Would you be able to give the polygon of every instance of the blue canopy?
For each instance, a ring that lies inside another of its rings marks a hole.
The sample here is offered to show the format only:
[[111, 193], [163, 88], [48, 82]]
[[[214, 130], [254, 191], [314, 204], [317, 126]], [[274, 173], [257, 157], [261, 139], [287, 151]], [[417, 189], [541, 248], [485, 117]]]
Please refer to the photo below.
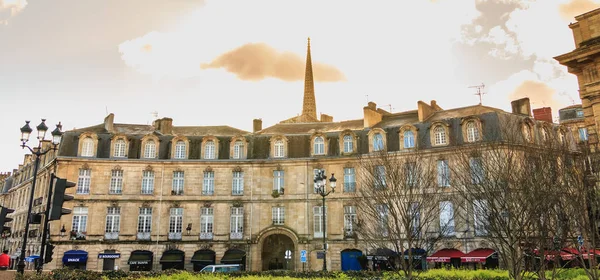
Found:
[[40, 256], [38, 255], [32, 255], [25, 258], [26, 263], [27, 262], [34, 262], [35, 260], [40, 258]]
[[88, 254], [86, 251], [80, 250], [71, 250], [65, 252], [63, 258], [63, 263], [83, 263], [87, 262]]

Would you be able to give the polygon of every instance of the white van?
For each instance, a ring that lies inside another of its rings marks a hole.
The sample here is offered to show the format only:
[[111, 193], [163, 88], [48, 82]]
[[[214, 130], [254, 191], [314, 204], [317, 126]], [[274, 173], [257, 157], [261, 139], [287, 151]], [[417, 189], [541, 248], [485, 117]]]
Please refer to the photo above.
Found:
[[217, 273], [223, 273], [239, 271], [241, 270], [241, 265], [237, 264], [232, 264], [228, 265], [209, 265], [203, 268], [200, 272]]

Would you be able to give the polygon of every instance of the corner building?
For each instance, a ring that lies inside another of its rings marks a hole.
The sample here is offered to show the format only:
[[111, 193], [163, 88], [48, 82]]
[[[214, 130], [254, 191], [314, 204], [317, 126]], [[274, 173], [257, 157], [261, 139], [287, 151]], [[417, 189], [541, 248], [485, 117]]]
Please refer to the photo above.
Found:
[[[293, 269], [321, 270], [323, 261], [316, 254], [323, 249], [321, 220], [326, 216], [327, 267], [332, 270], [355, 268], [347, 261], [357, 254], [376, 255], [379, 248], [369, 248], [362, 238], [353, 234], [352, 223], [358, 214], [351, 200], [361, 187], [357, 157], [382, 150], [400, 155], [423, 149], [437, 158], [449, 157], [459, 146], [486, 139], [500, 130], [503, 119], [518, 118], [529, 141], [537, 141], [550, 125], [532, 118], [528, 99], [514, 101], [512, 113], [481, 105], [444, 110], [434, 101], [427, 103], [419, 101], [416, 110], [397, 113], [387, 112], [371, 102], [363, 109], [363, 119], [334, 122], [332, 117], [323, 114], [317, 119], [309, 44], [307, 61], [303, 110], [301, 115], [263, 129], [261, 119], [253, 120], [253, 131], [249, 132], [227, 126], [179, 127], [169, 118], [158, 119], [151, 125], [122, 124], [114, 122], [114, 115], [110, 114], [98, 125], [69, 131], [64, 134], [58, 153], [47, 159], [40, 172], [56, 171], [57, 176], [77, 183], [77, 187], [66, 190], [76, 198], [65, 204], [73, 213], [50, 225], [51, 242], [56, 245], [54, 260], [45, 267], [51, 269], [67, 266], [95, 270], [144, 270], [173, 268], [195, 270], [212, 263], [240, 263], [248, 270]], [[455, 230], [432, 250], [439, 260], [461, 261], [459, 252], [470, 252], [491, 246], [474, 232], [473, 222], [456, 220]], [[30, 157], [27, 162], [6, 179], [2, 199], [18, 210], [13, 215], [13, 233], [22, 231], [26, 202], [23, 198], [31, 180]], [[316, 170], [324, 170], [329, 177], [333, 172], [338, 180], [337, 191], [327, 197], [326, 215], [321, 206], [321, 197], [314, 191], [313, 180]], [[14, 234], [5, 243], [13, 255], [21, 238]], [[300, 250], [307, 250], [307, 263], [300, 262]], [[451, 205], [440, 210], [440, 219], [447, 216], [446, 210], [454, 211]], [[565, 130], [554, 127], [550, 132], [568, 135]], [[34, 197], [42, 197], [46, 194], [42, 187]], [[292, 259], [284, 258], [289, 249]], [[443, 252], [451, 252], [453, 256], [442, 256]]]

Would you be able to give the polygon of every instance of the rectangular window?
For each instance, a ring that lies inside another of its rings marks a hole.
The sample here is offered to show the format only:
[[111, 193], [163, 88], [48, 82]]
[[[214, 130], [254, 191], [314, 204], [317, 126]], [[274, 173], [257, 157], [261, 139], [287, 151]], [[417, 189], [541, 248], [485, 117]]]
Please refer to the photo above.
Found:
[[475, 184], [479, 184], [483, 182], [484, 176], [484, 171], [481, 158], [470, 158], [470, 168], [472, 183]]
[[448, 201], [441, 201], [440, 204], [440, 233], [444, 236], [455, 236], [454, 211], [452, 202]]
[[202, 195], [213, 195], [214, 193], [214, 172], [212, 171], [208, 172], [204, 172], [204, 178], [203, 182]]
[[74, 207], [73, 209], [72, 230], [73, 231], [79, 233], [85, 233], [87, 230], [87, 226], [88, 208], [86, 207]]
[[244, 146], [242, 141], [236, 141], [234, 144], [234, 151], [233, 158], [236, 159], [242, 159], [244, 154]]
[[273, 224], [276, 225], [284, 225], [285, 221], [285, 208], [283, 207], [272, 207], [272, 216]]
[[154, 171], [153, 171], [146, 170], [142, 172], [142, 181], [141, 194], [152, 194], [154, 189]]
[[111, 174], [111, 178], [109, 192], [111, 194], [120, 194], [122, 193], [123, 181], [123, 170], [112, 170]]
[[138, 233], [149, 233], [151, 232], [152, 222], [152, 208], [146, 208], [142, 207], [139, 211], [138, 222]]
[[78, 180], [76, 193], [79, 194], [89, 194], [90, 190], [91, 178], [91, 170], [89, 169], [80, 169], [79, 172], [79, 176]]
[[183, 208], [171, 208], [170, 211], [169, 228], [169, 232], [170, 234], [175, 233], [181, 234], [182, 230], [182, 228]]
[[353, 168], [344, 168], [344, 192], [352, 192], [352, 193], [356, 191], [356, 186], [355, 169]]
[[[321, 172], [323, 172], [321, 173], [326, 175], [327, 174], [325, 170], [323, 169], [313, 169], [313, 177], [311, 178], [315, 178], [317, 175], [320, 170]], [[317, 183], [314, 183], [314, 185], [313, 192], [315, 193], [319, 193], [319, 191]]]
[[418, 202], [414, 202], [410, 204], [409, 215], [411, 219], [411, 224], [410, 226], [412, 235], [417, 238], [420, 237], [421, 228], [419, 227], [421, 226], [420, 221], [421, 223], [420, 216], [420, 205]]
[[273, 183], [273, 189], [274, 191], [278, 191], [279, 193], [283, 193], [284, 187], [284, 171], [279, 170], [275, 170], [273, 173], [274, 180]]
[[414, 162], [406, 162], [405, 165], [405, 171], [404, 169], [405, 174], [406, 186], [411, 187], [416, 187], [417, 185], [417, 180], [416, 163]]
[[376, 166], [375, 169], [375, 183], [377, 188], [382, 188], [386, 187], [386, 178], [385, 167], [383, 166]]
[[447, 187], [450, 186], [450, 171], [448, 163], [448, 160], [438, 160], [437, 163], [437, 177], [438, 185], [443, 187]]
[[474, 219], [475, 235], [478, 236], [483, 236], [487, 235], [488, 221], [488, 211], [487, 200], [473, 200]]
[[344, 236], [347, 237], [352, 237], [354, 233], [354, 226], [357, 221], [356, 208], [355, 206], [351, 206], [347, 205], [348, 206], [344, 206]]
[[322, 224], [327, 222], [327, 218], [323, 219], [324, 215], [326, 217], [327, 208], [325, 206], [324, 212], [322, 206], [314, 206], [313, 209], [313, 214], [314, 220], [313, 218], [314, 225], [313, 230], [314, 228], [314, 237], [323, 237], [323, 231], [324, 225], [326, 228], [326, 225]]
[[175, 195], [183, 195], [184, 187], [184, 172], [182, 171], [175, 171], [173, 173], [172, 190], [172, 194]]
[[214, 215], [214, 209], [212, 208], [201, 208], [200, 235], [200, 239], [212, 239], [213, 237]]
[[588, 128], [582, 127], [578, 129], [579, 133], [580, 142], [581, 141], [586, 141], [588, 140], [588, 136], [587, 129]]
[[120, 207], [108, 207], [107, 210], [105, 233], [118, 233], [120, 228]]
[[389, 215], [388, 217], [389, 210], [387, 205], [378, 205], [376, 206], [377, 212], [378, 212], [380, 217], [379, 222], [379, 231], [382, 235], [383, 237], [387, 237], [389, 234], [388, 228], [389, 224]]
[[243, 195], [244, 187], [244, 173], [240, 171], [235, 171], [234, 173], [233, 171], [232, 190], [232, 195]]
[[585, 117], [584, 116], [584, 114], [583, 110], [580, 110], [576, 111], [576, 117], [581, 118]]
[[243, 219], [244, 215], [243, 211], [243, 207], [233, 207], [231, 208], [230, 219], [230, 239], [242, 239], [243, 237], [243, 224], [244, 226]]

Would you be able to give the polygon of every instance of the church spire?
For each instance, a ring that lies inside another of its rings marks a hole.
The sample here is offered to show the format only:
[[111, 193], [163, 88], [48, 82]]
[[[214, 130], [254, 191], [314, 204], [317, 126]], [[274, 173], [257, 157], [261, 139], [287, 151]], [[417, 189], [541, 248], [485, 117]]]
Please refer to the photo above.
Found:
[[310, 46], [310, 36], [308, 40], [306, 62], [305, 75], [304, 96], [303, 103], [302, 116], [310, 117], [317, 120], [316, 107], [315, 95], [314, 90], [314, 83], [313, 76], [311, 55]]

